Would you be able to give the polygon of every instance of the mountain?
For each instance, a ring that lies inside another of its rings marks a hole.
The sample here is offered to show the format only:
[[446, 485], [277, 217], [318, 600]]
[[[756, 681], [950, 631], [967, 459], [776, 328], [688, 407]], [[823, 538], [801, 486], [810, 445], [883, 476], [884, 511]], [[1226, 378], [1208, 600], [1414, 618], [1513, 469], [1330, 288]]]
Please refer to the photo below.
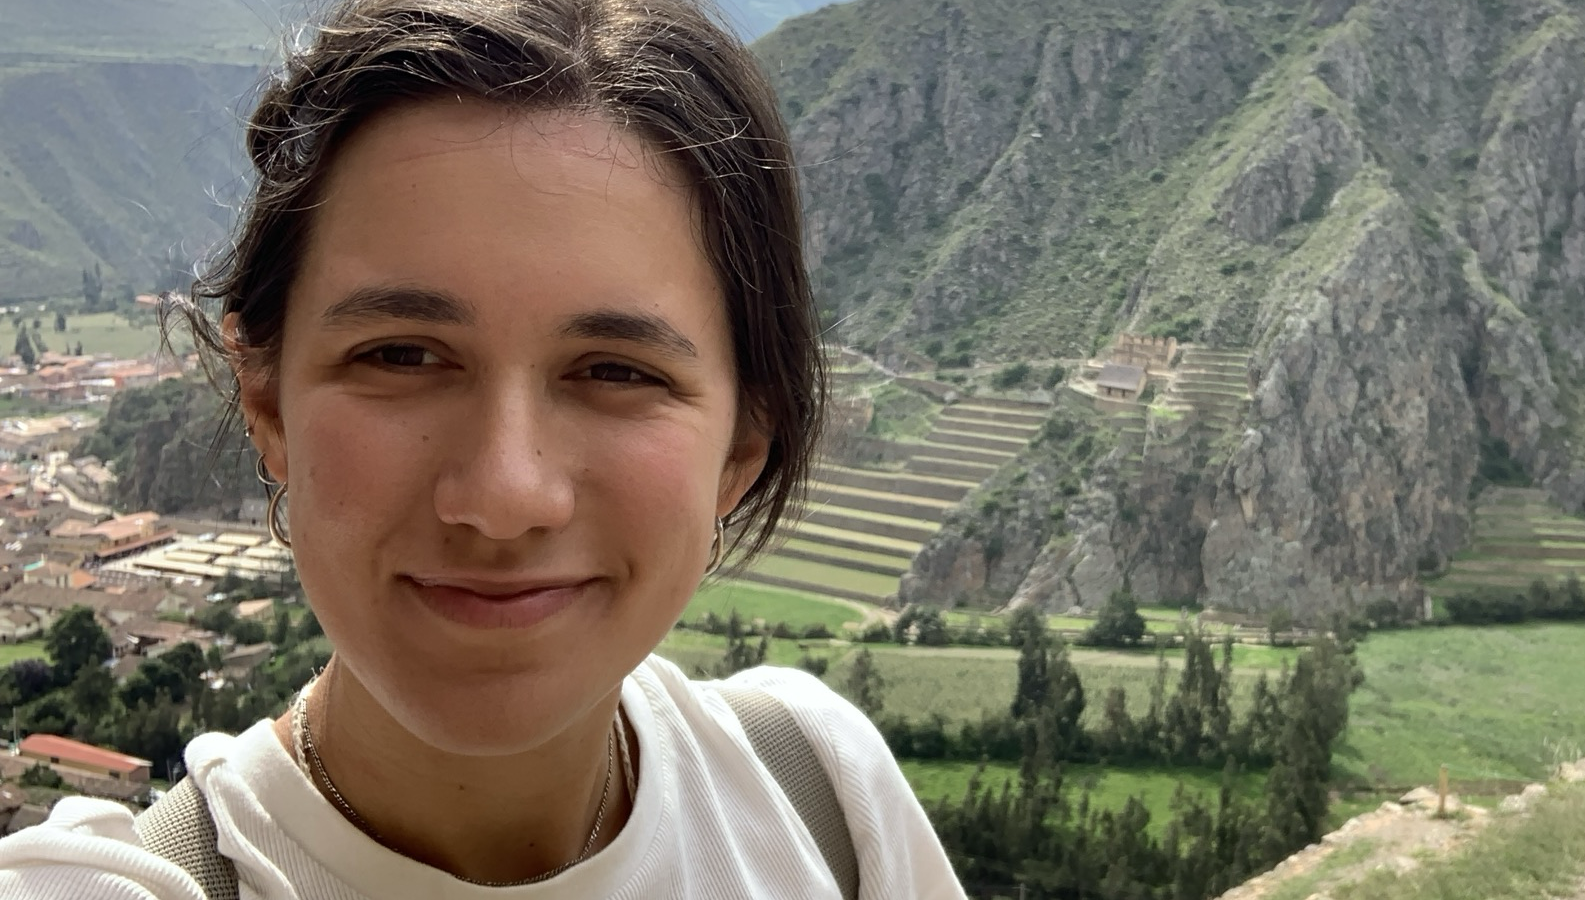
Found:
[[784, 20], [809, 12], [827, 5], [833, 0], [722, 0], [717, 4], [722, 15], [745, 39], [752, 40], [769, 32]]
[[[100, 265], [111, 289], [173, 287], [189, 280], [192, 263], [225, 237], [246, 187], [247, 164], [240, 147], [241, 120], [283, 38], [320, 5], [312, 0], [73, 0], [69, 3], [0, 0], [0, 295], [0, 301], [75, 293], [84, 269]], [[722, 15], [750, 36], [760, 34], [784, 18], [820, 6], [822, 0], [740, 0], [721, 4]]]
[[950, 346], [981, 360], [1084, 358], [1127, 331], [1194, 342], [1208, 404], [1223, 387], [1248, 398], [1184, 426], [1183, 407], [1158, 402], [1131, 424], [1063, 412], [1057, 430], [957, 510], [904, 577], [903, 599], [941, 603], [1096, 605], [1120, 586], [1154, 602], [1198, 601], [1259, 612], [1281, 607], [1306, 615], [1383, 601], [1407, 609], [1424, 601], [1417, 575], [1442, 569], [1468, 539], [1471, 496], [1490, 471], [1518, 470], [1568, 513], [1585, 509], [1585, 2], [1558, 0], [1131, 0], [1101, 5], [1065, 0], [857, 0], [787, 22], [756, 45], [778, 81], [800, 156], [818, 293], [842, 339], [891, 362]]

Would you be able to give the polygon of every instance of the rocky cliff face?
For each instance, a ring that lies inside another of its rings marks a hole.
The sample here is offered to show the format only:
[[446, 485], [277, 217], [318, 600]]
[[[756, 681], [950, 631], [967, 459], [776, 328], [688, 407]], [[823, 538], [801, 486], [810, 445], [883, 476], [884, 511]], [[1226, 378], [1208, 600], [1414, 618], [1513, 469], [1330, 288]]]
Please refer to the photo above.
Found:
[[[1303, 615], [1380, 598], [1417, 603], [1416, 570], [1438, 566], [1463, 543], [1481, 448], [1502, 445], [1563, 508], [1585, 512], [1585, 4], [1558, 0], [1383, 0], [1292, 2], [1140, 0], [1099, 9], [1066, 3], [856, 2], [790, 24], [760, 46], [784, 85], [803, 162], [823, 299], [842, 315], [848, 341], [914, 348], [943, 335], [972, 337], [979, 355], [1085, 353], [1119, 330], [1149, 331], [1211, 346], [1248, 348], [1251, 402], [1232, 428], [1180, 437], [1153, 420], [1141, 471], [1093, 465], [1079, 497], [1067, 499], [1061, 538], [966, 507], [919, 557], [905, 599], [1093, 605], [1124, 581], [1152, 601], [1190, 598], [1249, 610], [1286, 606]], [[1030, 451], [1027, 504], [1050, 506], [1058, 498], [1039, 489], [1040, 449]], [[985, 547], [999, 535], [1003, 548], [1043, 540], [1041, 549], [988, 563]]]

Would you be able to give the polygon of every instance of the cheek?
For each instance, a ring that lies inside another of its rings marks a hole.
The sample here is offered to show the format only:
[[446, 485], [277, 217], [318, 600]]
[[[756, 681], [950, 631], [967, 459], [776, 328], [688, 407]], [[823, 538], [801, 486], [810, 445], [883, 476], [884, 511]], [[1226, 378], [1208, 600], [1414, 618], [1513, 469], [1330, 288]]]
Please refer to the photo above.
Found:
[[626, 519], [625, 528], [641, 527], [673, 542], [689, 541], [697, 532], [710, 533], [724, 450], [696, 428], [672, 422], [637, 429], [617, 439], [591, 443], [585, 478], [584, 505], [601, 507]]
[[293, 524], [317, 539], [339, 544], [398, 514], [397, 508], [429, 495], [419, 493], [420, 474], [429, 437], [421, 426], [371, 408], [366, 404], [333, 397], [305, 404], [293, 421], [288, 440]]

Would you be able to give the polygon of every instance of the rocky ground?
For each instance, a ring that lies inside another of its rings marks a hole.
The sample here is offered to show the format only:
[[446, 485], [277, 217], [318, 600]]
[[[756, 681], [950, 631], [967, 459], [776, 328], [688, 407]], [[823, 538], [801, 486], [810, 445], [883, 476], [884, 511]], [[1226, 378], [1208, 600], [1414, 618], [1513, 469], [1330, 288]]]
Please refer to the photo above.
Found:
[[[1265, 900], [1286, 886], [1302, 879], [1311, 882], [1307, 900], [1330, 900], [1330, 891], [1355, 882], [1383, 867], [1405, 873], [1450, 852], [1481, 831], [1496, 818], [1526, 815], [1536, 799], [1548, 793], [1546, 784], [1530, 784], [1520, 793], [1505, 798], [1495, 811], [1463, 802], [1455, 795], [1449, 795], [1444, 816], [1437, 816], [1438, 794], [1433, 788], [1419, 787], [1396, 802], [1385, 802], [1377, 810], [1357, 816], [1313, 845], [1288, 858], [1276, 868], [1222, 895], [1218, 900]], [[1557, 778], [1566, 782], [1585, 781], [1585, 759], [1559, 767]], [[1557, 900], [1585, 900], [1585, 879], [1581, 881], [1574, 894]]]

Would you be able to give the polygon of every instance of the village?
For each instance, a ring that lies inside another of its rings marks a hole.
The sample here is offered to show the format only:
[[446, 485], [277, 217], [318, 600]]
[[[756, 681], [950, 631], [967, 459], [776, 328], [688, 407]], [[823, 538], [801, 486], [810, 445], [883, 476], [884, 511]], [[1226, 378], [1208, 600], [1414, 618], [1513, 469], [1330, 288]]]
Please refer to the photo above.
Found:
[[[74, 454], [116, 393], [180, 377], [192, 363], [153, 356], [126, 358], [107, 353], [83, 355], [42, 351], [30, 360], [18, 353], [0, 371], [0, 402], [31, 415], [0, 419], [0, 654], [7, 665], [27, 659], [44, 660], [43, 639], [52, 626], [73, 610], [86, 609], [110, 640], [112, 658], [105, 667], [120, 690], [144, 663], [188, 643], [204, 658], [203, 680], [212, 688], [245, 683], [275, 652], [268, 640], [238, 641], [237, 636], [260, 637], [294, 586], [289, 552], [271, 542], [265, 528], [246, 523], [218, 523], [141, 511], [118, 515], [110, 508], [115, 476], [107, 460]], [[147, 801], [155, 763], [57, 734], [34, 732], [19, 740], [15, 722], [0, 722], [0, 830], [6, 834], [42, 820], [46, 806], [29, 802], [24, 775], [49, 770], [48, 780], [77, 791], [129, 801]], [[223, 606], [223, 621], [246, 624], [222, 629], [205, 626]]]

